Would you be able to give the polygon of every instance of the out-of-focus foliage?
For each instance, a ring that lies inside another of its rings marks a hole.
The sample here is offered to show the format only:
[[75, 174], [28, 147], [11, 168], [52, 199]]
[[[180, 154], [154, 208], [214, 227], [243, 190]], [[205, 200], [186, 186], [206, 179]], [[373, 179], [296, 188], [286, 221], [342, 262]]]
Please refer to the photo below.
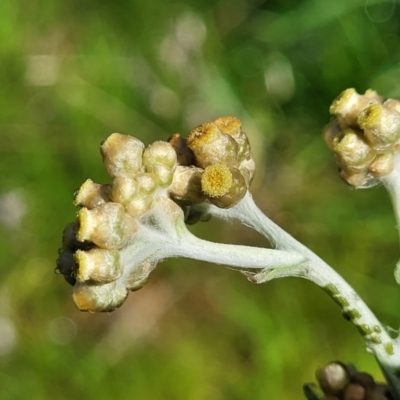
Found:
[[[103, 183], [106, 178], [98, 151], [99, 143], [114, 131], [129, 133], [148, 143], [176, 132], [186, 135], [197, 124], [224, 114], [241, 118], [253, 144], [259, 172], [252, 191], [259, 205], [277, 222], [328, 261], [348, 279], [385, 322], [397, 327], [400, 292], [393, 282], [392, 270], [399, 253], [391, 208], [383, 189], [351, 191], [337, 178], [334, 163], [319, 134], [328, 119], [328, 105], [345, 87], [354, 87], [360, 92], [370, 87], [387, 96], [400, 97], [400, 7], [396, 1], [252, 0], [124, 1], [54, 1], [32, 0], [28, 2], [0, 1], [0, 259], [0, 398], [5, 399], [186, 399], [302, 399], [301, 384], [312, 379], [315, 368], [331, 359], [349, 361], [379, 377], [378, 367], [365, 350], [361, 338], [324, 293], [307, 282], [293, 279], [257, 286], [246, 281], [240, 274], [218, 267], [185, 260], [172, 260], [159, 265], [147, 287], [131, 295], [125, 306], [109, 315], [79, 314], [70, 298], [70, 287], [53, 272], [62, 229], [73, 218], [72, 191], [88, 177]], [[210, 240], [264, 246], [267, 242], [246, 228], [211, 221], [193, 228], [197, 234]]]

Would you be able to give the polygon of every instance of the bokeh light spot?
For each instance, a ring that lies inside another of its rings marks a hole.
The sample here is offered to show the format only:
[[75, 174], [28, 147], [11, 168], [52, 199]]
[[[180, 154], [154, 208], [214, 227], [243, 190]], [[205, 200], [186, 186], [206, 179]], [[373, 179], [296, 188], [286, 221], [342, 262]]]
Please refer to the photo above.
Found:
[[391, 0], [383, 1], [378, 3], [372, 0], [366, 0], [365, 3], [364, 9], [367, 16], [372, 22], [379, 23], [385, 22], [389, 20], [394, 15], [395, 5], [395, 1]]
[[55, 343], [59, 345], [66, 345], [72, 342], [76, 336], [77, 330], [75, 322], [69, 318], [65, 317], [59, 317], [54, 319], [49, 323], [48, 330], [48, 335], [51, 340]]

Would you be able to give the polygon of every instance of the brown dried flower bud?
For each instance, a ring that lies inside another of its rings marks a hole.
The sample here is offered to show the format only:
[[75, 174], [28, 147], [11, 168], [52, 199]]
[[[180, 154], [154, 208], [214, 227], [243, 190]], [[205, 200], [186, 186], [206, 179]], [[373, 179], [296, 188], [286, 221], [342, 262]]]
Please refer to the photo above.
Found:
[[333, 139], [333, 151], [339, 166], [349, 172], [358, 173], [365, 171], [376, 156], [368, 144], [356, 133], [351, 129], [346, 129]]
[[210, 165], [219, 163], [220, 164], [225, 164], [230, 166], [237, 167], [238, 163], [237, 155], [239, 150], [238, 145], [232, 136], [225, 134], [212, 122], [207, 122], [192, 130], [187, 140], [188, 145], [194, 153], [196, 160], [196, 165], [202, 168], [205, 168]]
[[131, 136], [117, 133], [112, 133], [101, 146], [101, 153], [103, 157], [103, 161], [109, 175], [113, 177], [120, 175], [130, 174], [134, 174], [141, 170], [142, 166], [142, 156], [144, 145], [141, 141]]
[[179, 165], [189, 166], [195, 164], [195, 158], [193, 152], [187, 145], [187, 140], [183, 138], [177, 132], [168, 139], [168, 143], [173, 147], [177, 155], [177, 161]]
[[344, 391], [343, 396], [343, 400], [365, 400], [366, 392], [365, 388], [359, 384], [355, 383], [352, 383], [348, 385]]
[[122, 275], [123, 270], [120, 261], [119, 250], [106, 250], [98, 248], [94, 248], [94, 249], [87, 251], [78, 250], [75, 254], [75, 260], [78, 266], [75, 274], [76, 278], [79, 282], [103, 283], [109, 283], [114, 281]]
[[213, 204], [220, 208], [229, 208], [235, 205], [243, 198], [247, 191], [247, 186], [245, 180], [238, 169], [234, 168], [230, 168], [224, 164], [214, 164], [205, 168], [201, 180], [202, 191]]
[[366, 138], [376, 151], [382, 152], [393, 146], [400, 137], [400, 114], [396, 110], [390, 109], [379, 104], [375, 104], [368, 107], [359, 114], [357, 121], [360, 127], [364, 130], [364, 134]]
[[175, 170], [172, 183], [168, 188], [169, 195], [173, 200], [185, 205], [190, 205], [203, 202], [207, 199], [202, 192], [201, 182], [201, 178], [203, 171], [200, 167], [178, 166]]
[[106, 202], [110, 201], [108, 194], [109, 190], [109, 185], [103, 185], [95, 183], [90, 179], [87, 179], [81, 186], [76, 193], [74, 201], [74, 205], [87, 208], [92, 209]]
[[94, 243], [101, 248], [110, 249], [117, 249], [123, 247], [129, 237], [133, 236], [137, 229], [137, 223], [135, 219], [126, 214], [123, 205], [116, 203], [108, 202], [92, 210], [82, 208], [78, 213], [79, 229], [77, 233], [77, 240], [82, 241], [87, 240]]
[[369, 90], [363, 95], [359, 95], [353, 87], [344, 91], [333, 101], [329, 111], [332, 115], [336, 116], [340, 125], [343, 129], [348, 127], [355, 128], [357, 127], [357, 119], [360, 112], [364, 109], [372, 104], [378, 104], [383, 102], [383, 98], [379, 97], [376, 92]]
[[95, 313], [96, 312], [109, 312], [114, 310], [122, 305], [128, 296], [128, 291], [124, 286], [118, 285], [114, 282], [102, 285], [76, 284], [73, 290], [73, 299], [79, 310]]
[[74, 285], [76, 281], [75, 275], [76, 265], [74, 257], [72, 253], [68, 251], [65, 251], [61, 252], [58, 259], [57, 260], [57, 266], [55, 270], [56, 273], [59, 273], [63, 275], [65, 279], [69, 284]]
[[394, 153], [392, 152], [386, 152], [388, 153], [378, 154], [376, 157], [369, 167], [368, 170], [376, 177], [380, 177], [385, 176], [389, 174], [393, 171], [394, 167]]
[[332, 395], [337, 395], [347, 386], [350, 381], [347, 371], [344, 366], [340, 363], [336, 362], [331, 362], [324, 366], [317, 369], [316, 374], [316, 378], [321, 388], [325, 394]]

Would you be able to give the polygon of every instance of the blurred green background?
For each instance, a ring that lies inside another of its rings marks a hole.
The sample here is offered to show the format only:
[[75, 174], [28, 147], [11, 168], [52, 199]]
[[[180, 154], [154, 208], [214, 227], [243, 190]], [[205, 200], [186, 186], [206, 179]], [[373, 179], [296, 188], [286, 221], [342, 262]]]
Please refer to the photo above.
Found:
[[[329, 121], [328, 105], [344, 88], [355, 87], [360, 93], [371, 87], [388, 97], [400, 97], [400, 4], [396, 1], [253, 0], [123, 1], [56, 1], [32, 0], [28, 2], [0, 1], [0, 279], [0, 399], [253, 399], [302, 399], [301, 384], [313, 380], [314, 369], [331, 360], [350, 361], [380, 378], [379, 370], [353, 326], [344, 320], [337, 307], [320, 289], [305, 281], [292, 279], [274, 281], [266, 285], [253, 285], [237, 272], [188, 260], [170, 260], [159, 265], [146, 288], [132, 294], [122, 308], [110, 314], [92, 315], [78, 312], [71, 299], [71, 287], [53, 272], [63, 227], [75, 217], [71, 193], [88, 177], [99, 182], [108, 182], [98, 151], [100, 142], [114, 131], [135, 135], [147, 144], [176, 132], [186, 135], [196, 125], [222, 115], [238, 115], [253, 144], [259, 171], [252, 191], [257, 202], [269, 216], [333, 265], [356, 289], [386, 324], [397, 328], [400, 296], [391, 274], [399, 255], [396, 231], [389, 201], [382, 187], [366, 191], [351, 191], [337, 176], [333, 160], [320, 135], [322, 127]], [[196, 235], [216, 241], [266, 246], [264, 238], [243, 227], [212, 221], [192, 227]]]

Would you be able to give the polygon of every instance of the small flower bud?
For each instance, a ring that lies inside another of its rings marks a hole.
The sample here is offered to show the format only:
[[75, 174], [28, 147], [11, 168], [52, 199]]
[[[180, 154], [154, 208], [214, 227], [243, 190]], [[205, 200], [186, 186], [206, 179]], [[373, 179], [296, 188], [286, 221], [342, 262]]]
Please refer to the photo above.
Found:
[[103, 283], [109, 283], [114, 281], [122, 275], [123, 270], [120, 261], [119, 251], [115, 250], [106, 250], [97, 248], [87, 251], [78, 250], [75, 254], [75, 260], [78, 266], [76, 273], [76, 279], [80, 282]]
[[333, 140], [333, 149], [338, 165], [342, 168], [353, 173], [359, 173], [366, 170], [373, 159], [375, 155], [373, 151], [365, 141], [351, 129], [346, 129]]
[[234, 117], [221, 117], [213, 121], [213, 122], [223, 133], [232, 136], [236, 142], [238, 146], [237, 157], [238, 164], [238, 168], [249, 186], [254, 176], [256, 167], [255, 166], [255, 161], [252, 155], [249, 141], [247, 135], [242, 131], [241, 126], [241, 122], [238, 118]]
[[376, 151], [382, 152], [393, 146], [400, 137], [400, 114], [396, 111], [383, 106], [379, 104], [376, 104], [368, 107], [361, 112], [357, 120], [360, 127], [364, 130], [364, 134], [366, 138]]
[[128, 291], [124, 286], [118, 285], [114, 282], [102, 285], [75, 284], [73, 291], [73, 299], [79, 310], [93, 313], [98, 312], [109, 312], [114, 310], [122, 305], [128, 296]]
[[120, 175], [130, 174], [134, 174], [141, 170], [142, 166], [142, 155], [144, 147], [143, 143], [139, 140], [131, 136], [117, 133], [114, 133], [108, 137], [101, 147], [101, 153], [103, 157], [103, 161], [108, 174], [113, 177]]
[[195, 158], [193, 152], [187, 145], [187, 141], [181, 137], [179, 133], [175, 133], [167, 140], [174, 149], [177, 155], [177, 161], [179, 165], [189, 166], [195, 164]]
[[392, 152], [386, 152], [388, 153], [378, 154], [368, 169], [375, 177], [381, 177], [385, 176], [389, 174], [393, 171], [394, 167], [394, 153]]
[[372, 174], [366, 171], [358, 173], [353, 173], [342, 169], [339, 174], [342, 179], [351, 186], [359, 189], [363, 189], [370, 188], [378, 184], [379, 180], [375, 178]]
[[335, 141], [335, 138], [339, 136], [342, 131], [342, 129], [340, 126], [337, 118], [332, 118], [328, 125], [326, 125], [323, 131], [323, 137], [327, 145], [332, 152], [333, 150], [334, 145]]
[[[366, 398], [366, 389], [362, 386], [356, 383], [352, 383], [348, 385], [344, 391], [343, 396], [343, 400], [365, 400]], [[383, 400], [384, 397], [382, 395], [381, 399]]]
[[152, 166], [157, 164], [161, 164], [168, 167], [172, 170], [176, 167], [177, 161], [177, 156], [175, 151], [171, 144], [167, 142], [161, 141], [157, 141], [145, 148], [143, 155], [143, 164], [148, 168]]
[[115, 202], [120, 203], [125, 206], [131, 202], [138, 195], [139, 191], [139, 185], [136, 179], [132, 177], [125, 175], [119, 175], [113, 179], [110, 191], [110, 195], [111, 199]]
[[133, 217], [138, 218], [146, 214], [151, 209], [153, 202], [153, 197], [144, 195], [143, 196], [139, 196], [134, 199], [127, 204], [126, 207], [126, 211], [129, 215]]
[[138, 173], [140, 174], [136, 174], [135, 178], [138, 183], [140, 193], [143, 194], [152, 195], [155, 191], [157, 188], [157, 183], [155, 177], [150, 173]]
[[238, 163], [237, 156], [239, 148], [234, 138], [221, 132], [217, 126], [211, 122], [207, 122], [192, 130], [187, 140], [187, 143], [194, 153], [196, 160], [196, 165], [203, 168], [213, 164], [225, 164], [230, 166], [237, 167]]
[[213, 204], [220, 208], [229, 208], [235, 205], [243, 198], [247, 191], [247, 186], [245, 180], [238, 169], [234, 168], [229, 168], [224, 164], [215, 164], [205, 168], [201, 180], [202, 190], [203, 192]]
[[201, 182], [201, 178], [203, 171], [200, 167], [178, 166], [175, 170], [172, 183], [168, 188], [169, 195], [173, 200], [185, 205], [189, 205], [204, 202], [206, 198], [202, 192]]
[[76, 193], [74, 201], [74, 205], [87, 208], [92, 209], [106, 202], [110, 201], [108, 194], [109, 189], [109, 185], [103, 185], [95, 183], [90, 179], [87, 179], [81, 186]]
[[216, 119], [213, 122], [221, 131], [222, 132], [231, 136], [235, 139], [236, 142], [241, 139], [241, 122], [238, 118], [231, 116], [225, 116]]
[[368, 90], [365, 95], [359, 95], [352, 87], [342, 92], [333, 102], [329, 110], [332, 115], [336, 116], [342, 129], [349, 127], [356, 128], [357, 124], [357, 117], [362, 110], [372, 104], [377, 104], [382, 103], [383, 99], [374, 92], [375, 91]]
[[400, 101], [396, 99], [387, 99], [383, 104], [384, 106], [388, 108], [396, 111], [400, 113]]
[[322, 367], [317, 369], [316, 374], [316, 378], [321, 388], [325, 394], [331, 395], [335, 395], [340, 393], [349, 383], [350, 379], [346, 370], [342, 364], [336, 362], [332, 362]]
[[77, 239], [81, 241], [87, 240], [94, 243], [101, 248], [110, 249], [117, 249], [123, 247], [126, 242], [137, 230], [137, 222], [131, 217], [125, 214], [124, 208], [121, 204], [110, 202], [102, 205], [92, 210], [82, 208], [78, 213], [79, 229], [77, 233]]

